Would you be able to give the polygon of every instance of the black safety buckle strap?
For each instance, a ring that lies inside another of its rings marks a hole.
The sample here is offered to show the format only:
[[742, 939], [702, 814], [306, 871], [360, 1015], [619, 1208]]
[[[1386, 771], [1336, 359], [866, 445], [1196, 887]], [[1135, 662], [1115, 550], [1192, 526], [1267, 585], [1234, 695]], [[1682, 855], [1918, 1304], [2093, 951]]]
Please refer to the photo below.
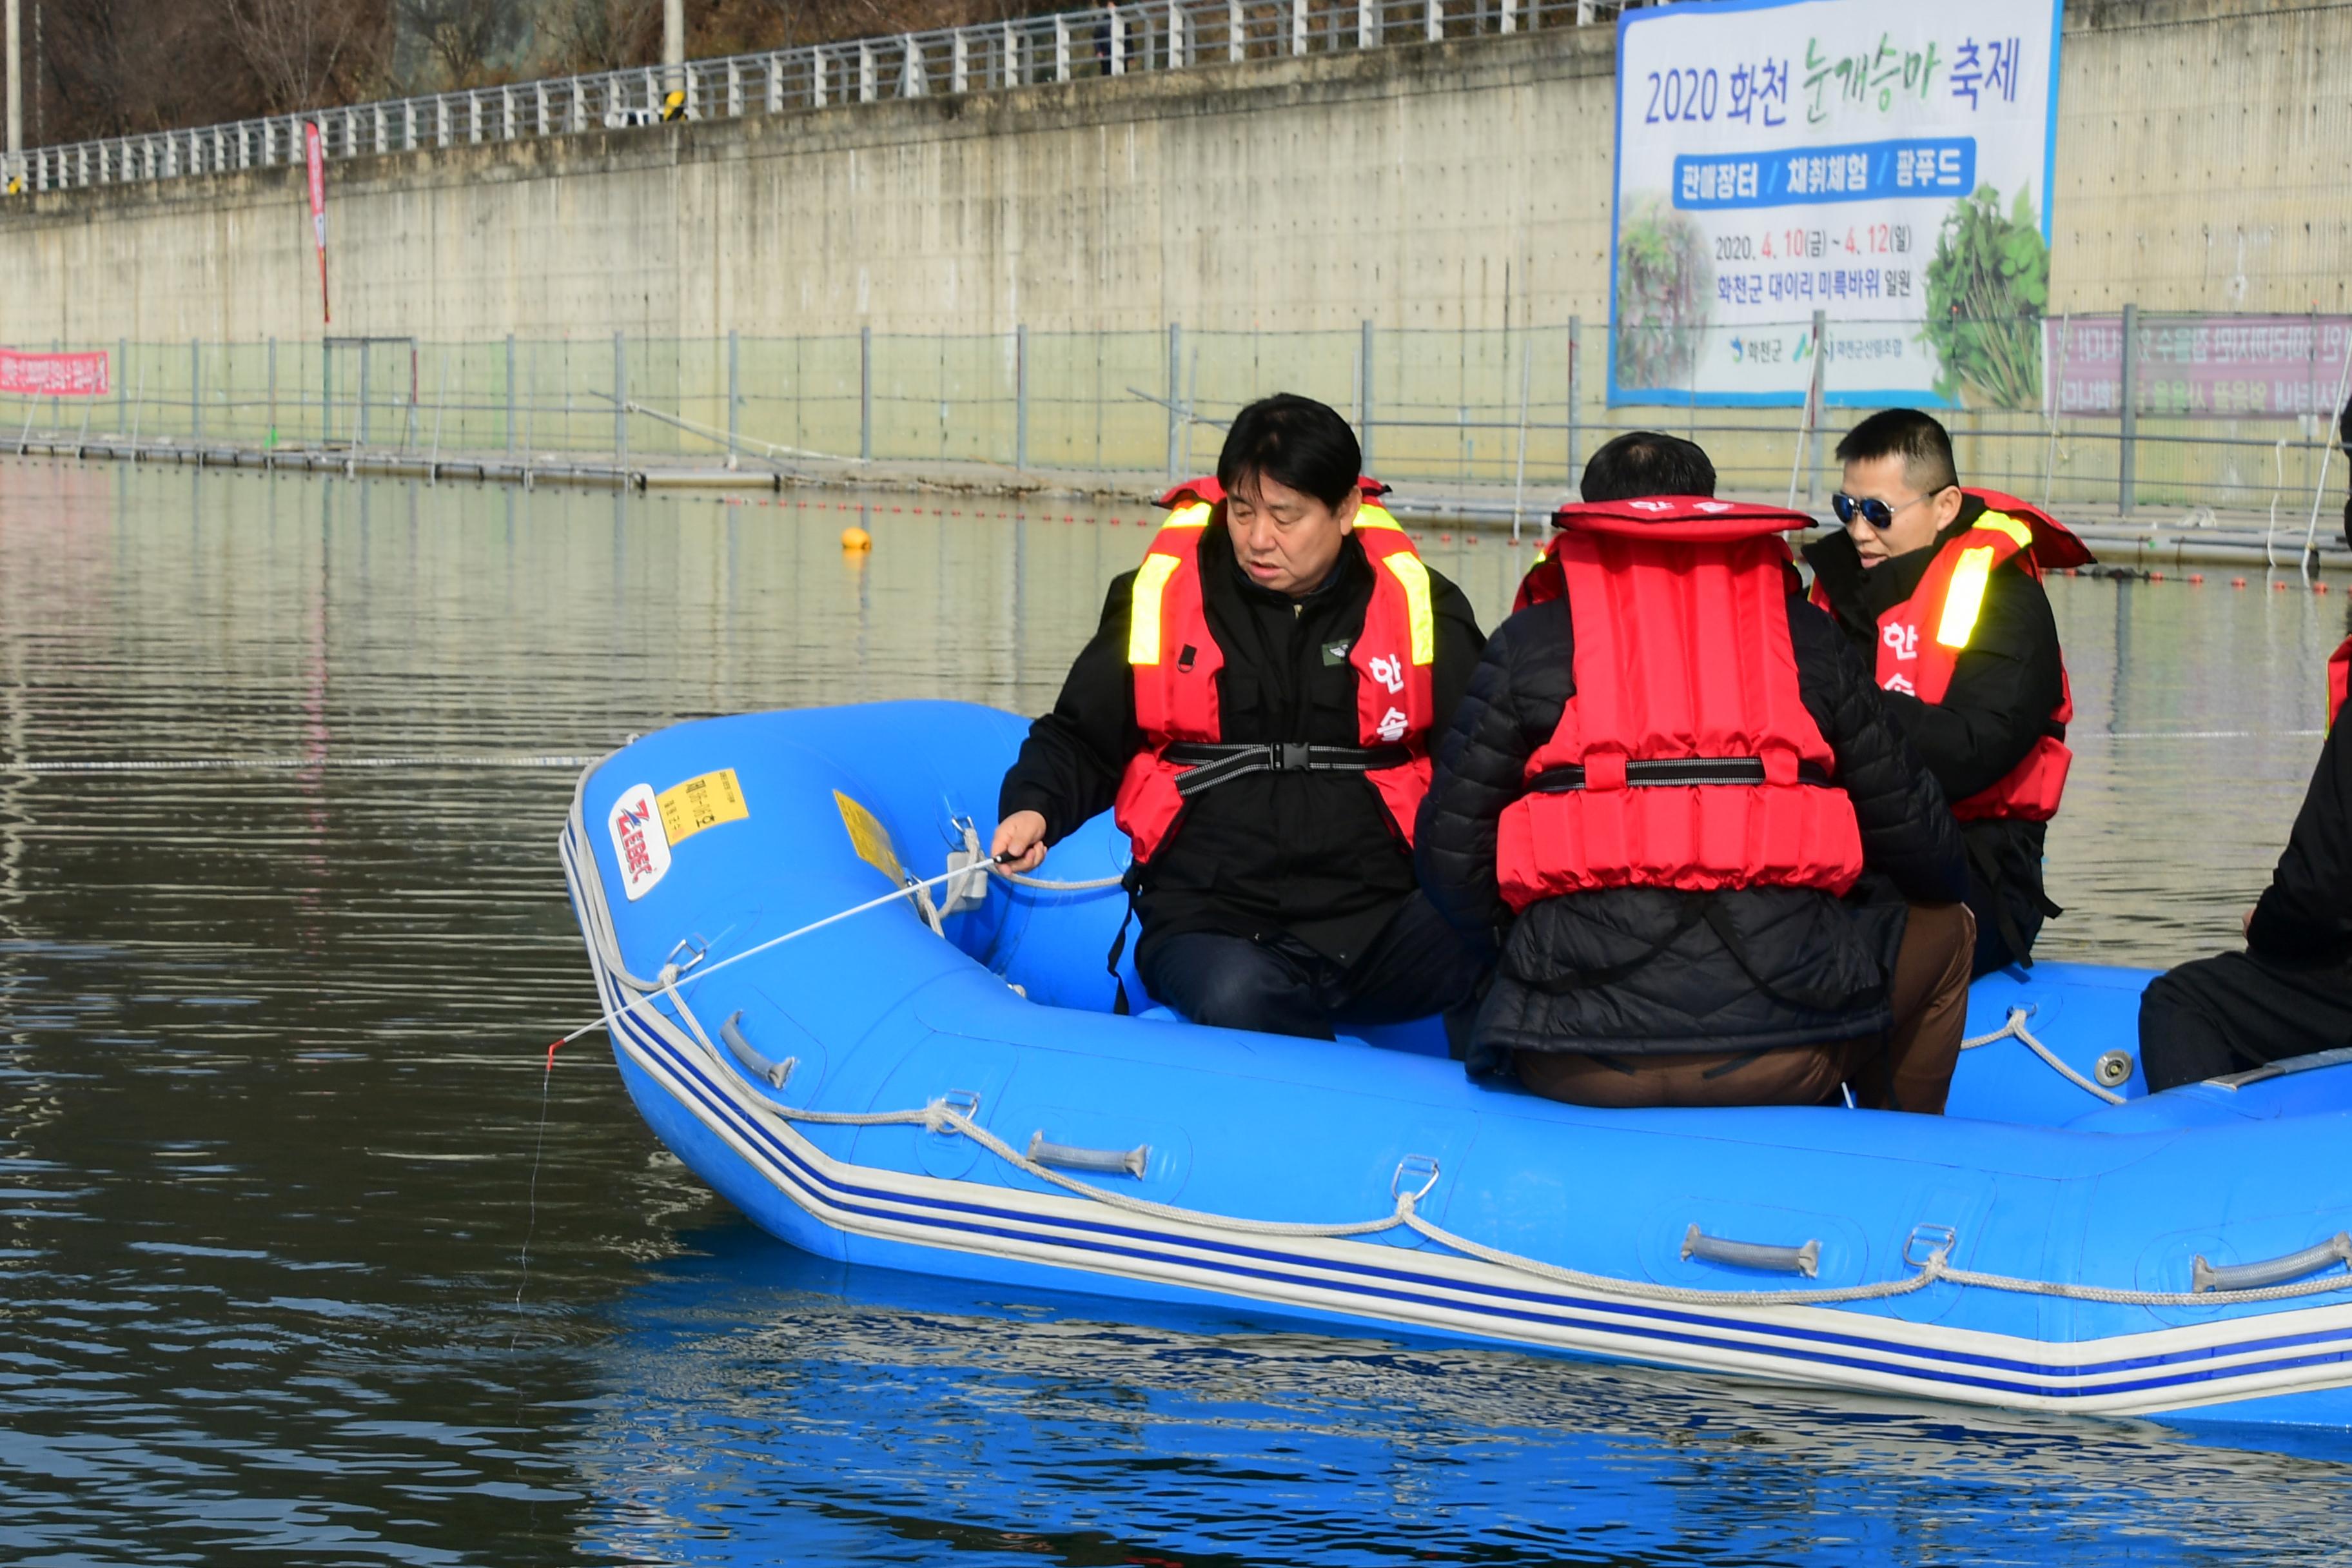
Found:
[[1177, 742], [1164, 748], [1164, 758], [1187, 769], [1174, 781], [1180, 796], [1186, 799], [1234, 779], [1255, 773], [1331, 772], [1365, 773], [1406, 764], [1413, 754], [1403, 745], [1366, 748], [1316, 745], [1296, 742], [1245, 744]]
[[[1760, 756], [1628, 760], [1624, 764], [1626, 787], [1712, 785], [1758, 786], [1768, 783], [1765, 762]], [[1586, 770], [1581, 764], [1565, 764], [1542, 771], [1528, 781], [1527, 788], [1533, 793], [1571, 793], [1587, 788]], [[1833, 782], [1827, 772], [1812, 762], [1800, 762], [1797, 772], [1798, 783], [1829, 788]]]
[[1119, 966], [1125, 952], [1129, 931], [1137, 913], [1133, 888], [1129, 887], [1126, 909], [1108, 954], [1107, 968], [1113, 979], [1115, 991], [1113, 1010], [1114, 1016], [1128, 1016], [1131, 1012], [1131, 1003]]

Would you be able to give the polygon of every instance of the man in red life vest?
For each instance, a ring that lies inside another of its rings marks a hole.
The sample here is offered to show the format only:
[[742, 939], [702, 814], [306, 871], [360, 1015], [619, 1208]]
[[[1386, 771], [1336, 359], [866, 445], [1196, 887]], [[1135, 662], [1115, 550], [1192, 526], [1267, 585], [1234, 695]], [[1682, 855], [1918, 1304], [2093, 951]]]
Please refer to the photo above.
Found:
[[2183, 964], [2155, 979], [2143, 995], [2137, 1022], [2142, 1065], [2151, 1091], [2261, 1067], [2272, 1061], [2352, 1046], [2352, 756], [2340, 717], [2352, 668], [2352, 638], [2338, 647], [2328, 665], [2328, 731], [2299, 813], [2267, 889], [2244, 918], [2245, 948]]
[[2011, 963], [2026, 964], [2044, 919], [2061, 912], [2042, 890], [2045, 825], [2059, 808], [2070, 759], [2063, 731], [2073, 713], [2059, 640], [2041, 573], [2091, 562], [2089, 550], [2053, 519], [2011, 496], [1959, 487], [1948, 432], [1920, 411], [1894, 408], [1865, 418], [1837, 447], [1844, 479], [1834, 505], [1845, 530], [1806, 545], [1805, 557], [1816, 574], [1813, 595], [1874, 663], [1890, 710], [1952, 802], [1970, 856], [1969, 905], [1977, 921], [1976, 976]]
[[1415, 889], [1410, 838], [1428, 778], [1427, 734], [1461, 698], [1484, 641], [1460, 590], [1424, 565], [1360, 468], [1360, 448], [1343, 418], [1323, 404], [1283, 395], [1244, 408], [1230, 429], [1214, 478], [1187, 481], [1164, 498], [1171, 510], [1139, 568], [1112, 584], [1097, 633], [1075, 662], [1054, 711], [1036, 721], [1002, 788], [994, 850], [1025, 870], [1055, 841], [1108, 806], [1133, 842], [1138, 969], [1151, 995], [1198, 1023], [1329, 1038], [1336, 1025], [1399, 1022], [1454, 1008], [1471, 995], [1486, 955], [1454, 933]]
[[1440, 740], [1416, 845], [1424, 889], [1461, 930], [1501, 933], [1501, 958], [1467, 1042], [1469, 1071], [1506, 1072], [1546, 1097], [1596, 1106], [1800, 1104], [1842, 1100], [1843, 1085], [1864, 1106], [1940, 1113], [1959, 1047], [1973, 937], [1960, 835], [1941, 793], [1887, 714], [1868, 670], [1801, 592], [1783, 531], [1808, 525], [1801, 513], [1711, 500], [1716, 475], [1698, 447], [1668, 435], [1623, 435], [1596, 452], [1546, 554], [1522, 587], [1520, 606], [1490, 638], [1468, 698]]

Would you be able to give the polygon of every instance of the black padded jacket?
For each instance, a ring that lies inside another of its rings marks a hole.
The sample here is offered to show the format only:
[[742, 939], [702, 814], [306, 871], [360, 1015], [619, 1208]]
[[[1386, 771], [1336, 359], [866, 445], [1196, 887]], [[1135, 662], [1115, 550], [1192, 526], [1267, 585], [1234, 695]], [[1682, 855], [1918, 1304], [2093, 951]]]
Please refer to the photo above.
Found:
[[1843, 899], [1813, 889], [1764, 888], [1701, 894], [1651, 888], [1620, 889], [1540, 900], [1514, 918], [1496, 889], [1496, 831], [1504, 809], [1521, 795], [1528, 761], [1553, 735], [1573, 688], [1573, 627], [1565, 598], [1514, 614], [1491, 636], [1465, 700], [1435, 751], [1433, 784], [1417, 825], [1417, 862], [1424, 891], [1457, 928], [1496, 933], [1503, 954], [1472, 1033], [1467, 1061], [1471, 1072], [1505, 1071], [1512, 1050], [1573, 1050], [1621, 1055], [1760, 1049], [1856, 1037], [1888, 1026], [1886, 987], [1910, 903], [1959, 900], [1967, 889], [1965, 850], [1940, 789], [1885, 709], [1869, 670], [1826, 616], [1793, 594], [1787, 606], [1801, 699], [1833, 753], [1836, 780], [1854, 801], [1866, 870]]
[[2286, 847], [2276, 865], [2272, 882], [2256, 905], [2247, 932], [2250, 950], [2287, 967], [2328, 967], [2352, 963], [2352, 756], [2347, 755], [2351, 723], [2338, 721], [2330, 728]]

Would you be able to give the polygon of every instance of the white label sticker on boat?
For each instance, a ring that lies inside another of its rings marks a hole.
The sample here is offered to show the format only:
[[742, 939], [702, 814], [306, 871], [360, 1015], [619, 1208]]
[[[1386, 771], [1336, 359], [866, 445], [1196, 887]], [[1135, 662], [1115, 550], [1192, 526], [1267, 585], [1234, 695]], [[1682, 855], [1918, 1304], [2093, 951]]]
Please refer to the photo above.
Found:
[[608, 825], [628, 900], [635, 901], [657, 883], [670, 868], [671, 851], [656, 795], [649, 785], [640, 784], [622, 793], [608, 815]]

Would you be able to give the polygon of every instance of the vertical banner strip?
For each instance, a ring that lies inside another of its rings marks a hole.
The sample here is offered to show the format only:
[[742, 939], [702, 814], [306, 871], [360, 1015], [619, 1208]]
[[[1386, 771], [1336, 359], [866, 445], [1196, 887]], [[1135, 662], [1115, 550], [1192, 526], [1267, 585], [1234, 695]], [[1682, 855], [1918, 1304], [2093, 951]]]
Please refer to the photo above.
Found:
[[322, 320], [331, 325], [331, 312], [329, 296], [326, 250], [327, 228], [322, 130], [317, 121], [306, 121], [304, 127], [310, 208], [318, 258], [321, 292]]

